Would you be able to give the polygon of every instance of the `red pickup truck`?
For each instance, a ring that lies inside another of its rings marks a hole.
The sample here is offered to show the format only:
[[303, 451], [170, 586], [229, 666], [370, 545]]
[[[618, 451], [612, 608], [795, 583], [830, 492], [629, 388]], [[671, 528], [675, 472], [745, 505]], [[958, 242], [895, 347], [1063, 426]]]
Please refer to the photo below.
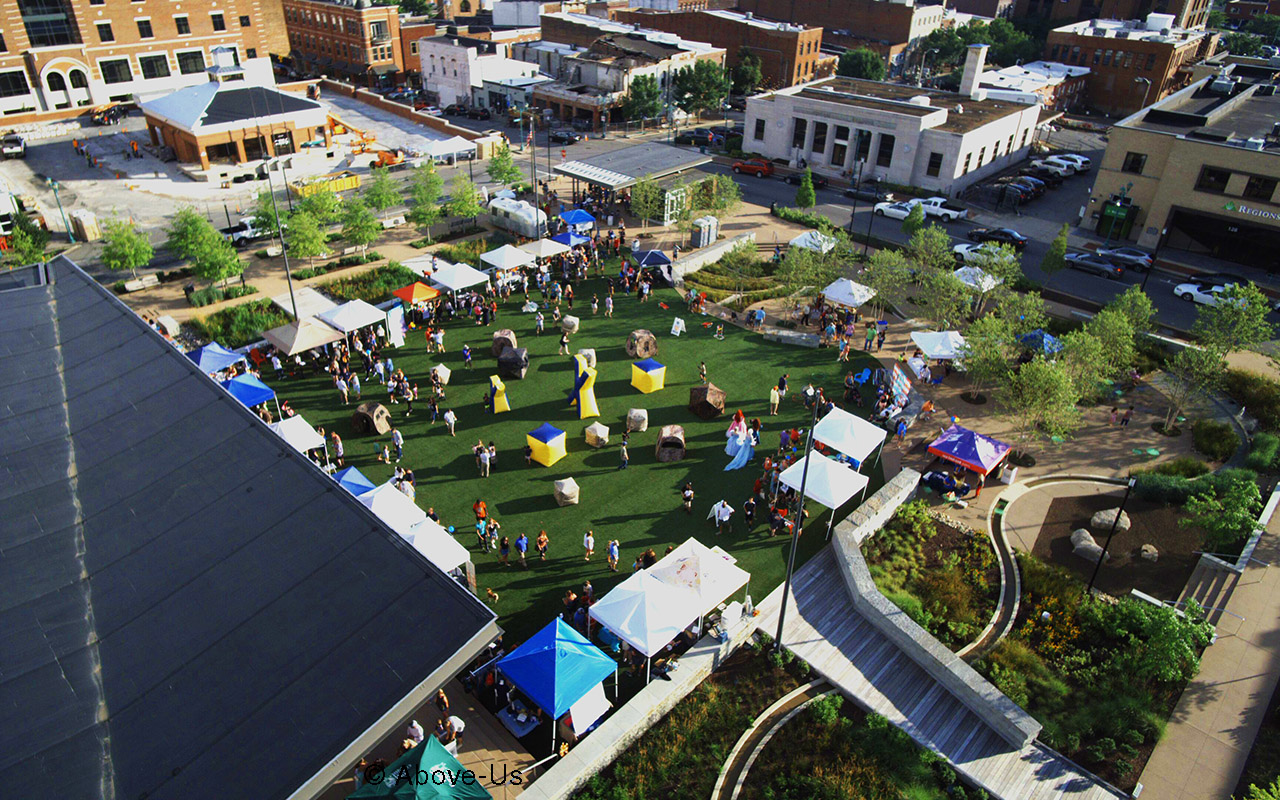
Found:
[[774, 171], [773, 166], [770, 162], [759, 159], [750, 159], [746, 160], [736, 161], [732, 164], [732, 169], [735, 174], [740, 174], [744, 172], [754, 175], [759, 178], [772, 175]]

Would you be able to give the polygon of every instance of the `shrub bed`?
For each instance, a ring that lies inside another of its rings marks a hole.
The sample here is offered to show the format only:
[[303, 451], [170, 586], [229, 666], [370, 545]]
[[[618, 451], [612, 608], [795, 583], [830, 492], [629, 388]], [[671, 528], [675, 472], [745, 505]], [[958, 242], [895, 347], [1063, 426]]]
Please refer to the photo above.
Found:
[[242, 286], [237, 285], [225, 287], [211, 287], [194, 291], [187, 296], [188, 303], [194, 307], [202, 307], [226, 300], [233, 299], [254, 294], [259, 291], [256, 287], [248, 285]]
[[999, 593], [999, 571], [995, 554], [987, 538], [964, 533], [932, 517], [925, 502], [919, 499], [901, 506], [890, 521], [863, 546], [871, 574], [881, 592], [916, 622], [953, 650], [961, 648], [978, 636], [994, 613]]
[[1225, 384], [1226, 393], [1237, 403], [1246, 407], [1248, 412], [1257, 419], [1264, 430], [1280, 433], [1280, 383], [1258, 374], [1237, 368], [1228, 369]]
[[360, 299], [370, 303], [377, 304], [389, 299], [394, 291], [419, 280], [419, 276], [396, 261], [392, 261], [361, 274], [324, 283], [319, 287], [339, 302]]
[[493, 233], [487, 236], [476, 239], [470, 239], [440, 246], [435, 252], [440, 258], [453, 263], [460, 263], [474, 266], [482, 254], [514, 242], [512, 237], [503, 233]]
[[1280, 448], [1280, 437], [1269, 433], [1259, 433], [1254, 438], [1245, 461], [1246, 467], [1258, 472], [1271, 471], [1276, 461], [1277, 452]]
[[260, 339], [264, 331], [286, 324], [291, 321], [291, 317], [267, 300], [257, 300], [216, 312], [205, 317], [192, 320], [190, 324], [197, 329], [202, 336], [232, 349], [252, 343]]
[[1210, 468], [1206, 463], [1189, 456], [1180, 456], [1170, 461], [1159, 464], [1149, 468], [1132, 470], [1131, 474], [1135, 476], [1143, 474], [1153, 474], [1186, 478], [1197, 478], [1210, 472]]
[[1197, 478], [1190, 478], [1160, 473], [1155, 471], [1137, 474], [1134, 489], [1135, 497], [1169, 505], [1184, 505], [1191, 496], [1207, 488], [1219, 493], [1231, 482], [1241, 478], [1257, 481], [1257, 474], [1252, 470], [1236, 468], [1227, 468], [1216, 473], [1206, 474]]
[[1224, 462], [1232, 456], [1240, 445], [1240, 439], [1230, 424], [1208, 419], [1196, 420], [1193, 426], [1193, 445], [1196, 450], [1216, 461]]
[[370, 263], [383, 259], [382, 255], [376, 251], [369, 251], [363, 254], [353, 254], [341, 257], [333, 261], [313, 267], [296, 270], [291, 273], [294, 279], [302, 280], [323, 275], [341, 269]]

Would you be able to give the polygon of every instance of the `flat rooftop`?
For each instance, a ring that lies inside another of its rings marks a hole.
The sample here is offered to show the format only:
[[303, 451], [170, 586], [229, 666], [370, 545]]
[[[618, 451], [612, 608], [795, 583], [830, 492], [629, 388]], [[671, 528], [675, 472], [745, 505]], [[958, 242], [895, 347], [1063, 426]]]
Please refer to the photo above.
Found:
[[610, 189], [626, 188], [647, 175], [654, 179], [673, 175], [711, 161], [710, 156], [658, 142], [650, 142], [620, 149], [583, 159], [556, 165], [552, 171]]
[[1054, 32], [1070, 33], [1080, 36], [1126, 40], [1152, 41], [1176, 44], [1197, 40], [1208, 34], [1204, 31], [1179, 28], [1161, 24], [1165, 20], [1151, 19], [1162, 15], [1152, 14], [1145, 20], [1090, 19], [1055, 28]]
[[[1026, 110], [1027, 105], [1001, 100], [976, 100], [958, 93], [897, 84], [842, 77], [833, 77], [778, 92], [775, 94], [799, 96], [806, 99], [917, 117], [922, 117], [940, 110], [947, 110], [947, 121], [933, 129], [955, 133], [966, 133], [999, 119]], [[921, 97], [928, 98], [929, 105], [912, 104], [911, 99]]]
[[1249, 139], [1261, 140], [1261, 147], [1252, 147], [1270, 152], [1280, 152], [1280, 140], [1274, 135], [1280, 116], [1280, 98], [1271, 86], [1238, 82], [1215, 82], [1213, 78], [1207, 78], [1120, 123], [1121, 127], [1184, 136], [1188, 138], [1230, 146], [1246, 147]]
[[702, 13], [709, 15], [734, 24], [743, 24], [762, 29], [781, 32], [798, 33], [812, 28], [805, 25], [762, 19], [751, 14], [728, 10], [703, 10]]

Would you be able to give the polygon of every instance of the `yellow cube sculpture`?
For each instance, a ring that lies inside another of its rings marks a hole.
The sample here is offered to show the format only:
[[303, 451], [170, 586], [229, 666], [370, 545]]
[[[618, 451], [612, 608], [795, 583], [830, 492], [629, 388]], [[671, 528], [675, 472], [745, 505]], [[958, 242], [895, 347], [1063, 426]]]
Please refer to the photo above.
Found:
[[651, 358], [633, 363], [631, 385], [643, 393], [652, 393], [664, 388], [665, 380], [665, 366]]

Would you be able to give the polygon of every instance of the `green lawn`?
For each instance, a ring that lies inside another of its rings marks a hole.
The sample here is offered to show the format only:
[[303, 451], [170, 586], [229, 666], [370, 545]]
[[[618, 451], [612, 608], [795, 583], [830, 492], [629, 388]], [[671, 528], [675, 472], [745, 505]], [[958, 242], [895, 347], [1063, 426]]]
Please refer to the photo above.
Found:
[[[417, 475], [417, 502], [424, 509], [431, 505], [473, 553], [480, 595], [489, 587], [502, 596], [496, 607], [511, 642], [521, 641], [558, 613], [563, 592], [590, 578], [599, 596], [629, 574], [635, 556], [648, 547], [659, 553], [693, 535], [710, 544], [722, 544], [752, 576], [750, 591], [757, 602], [782, 581], [787, 553], [783, 538], [770, 539], [761, 512], [749, 533], [736, 514], [735, 530], [718, 541], [706, 516], [711, 505], [724, 497], [739, 510], [759, 473], [761, 454], [747, 468], [725, 473], [724, 432], [734, 409], [765, 422], [761, 450], [777, 447], [783, 426], [807, 426], [809, 417], [802, 405], [788, 397], [776, 418], [767, 416], [769, 388], [788, 371], [793, 396], [810, 377], [839, 397], [845, 368], [860, 370], [870, 359], [839, 365], [832, 349], [812, 350], [766, 342], [761, 336], [728, 325], [722, 342], [701, 324], [711, 317], [690, 317], [675, 290], [660, 290], [646, 305], [619, 294], [613, 320], [589, 313], [592, 292], [604, 293], [604, 281], [593, 278], [578, 287], [576, 311], [583, 323], [570, 348], [595, 347], [598, 360], [596, 390], [601, 422], [611, 429], [610, 446], [597, 450], [584, 443], [583, 431], [594, 419], [579, 420], [567, 401], [573, 378], [571, 359], [557, 354], [559, 336], [547, 313], [547, 333], [534, 337], [533, 314], [520, 314], [518, 297], [500, 308], [499, 320], [491, 328], [453, 322], [447, 329], [445, 355], [428, 355], [421, 331], [410, 331], [407, 345], [390, 355], [427, 397], [428, 371], [439, 360], [453, 370], [445, 404], [459, 415], [456, 439], [449, 437], [442, 421], [432, 425], [424, 401], [406, 418], [404, 404], [387, 405], [406, 440], [403, 464]], [[273, 381], [273, 388], [312, 424], [341, 433], [348, 460], [377, 484], [390, 479], [393, 468], [375, 461], [375, 437], [354, 435], [348, 418], [354, 407], [342, 407], [328, 377]], [[506, 380], [511, 412], [486, 416], [481, 404], [497, 365], [489, 347], [493, 331], [510, 326], [530, 353], [530, 369], [524, 380]], [[481, 553], [476, 549], [471, 505], [481, 497], [513, 542], [521, 531], [530, 538], [530, 570], [501, 566], [495, 553]], [[659, 337], [657, 360], [667, 365], [665, 390], [645, 395], [630, 387], [630, 360], [624, 346], [630, 330], [647, 327]], [[546, 421], [566, 431], [568, 455], [552, 467], [526, 466], [522, 454], [526, 433]], [[699, 419], [687, 409], [690, 388], [698, 384], [698, 361], [706, 360], [711, 381], [727, 392], [727, 414], [710, 422]], [[652, 451], [661, 425], [684, 425], [689, 454], [682, 462], [658, 463]], [[618, 443], [628, 408], [648, 408], [649, 429], [630, 436], [630, 468], [619, 472]], [[797, 559], [804, 561], [822, 545], [826, 526], [826, 510], [814, 505]], [[498, 444], [499, 460], [490, 478], [480, 479], [471, 450], [478, 438]], [[571, 475], [581, 487], [581, 504], [559, 508], [552, 497], [552, 481]], [[604, 554], [606, 541], [615, 538], [621, 542], [620, 573], [609, 573]], [[687, 480], [692, 480], [697, 495], [692, 517], [682, 511], [677, 490]], [[548, 561], [540, 564], [531, 544], [543, 528], [551, 538]], [[582, 537], [587, 527], [595, 530], [596, 552], [590, 564], [583, 561]], [[679, 338], [668, 335], [673, 317], [684, 316], [689, 330]], [[364, 398], [386, 401], [385, 390], [375, 382], [365, 386]], [[461, 352], [464, 342], [473, 348], [474, 369], [464, 370]], [[877, 466], [868, 494], [882, 483]]]

